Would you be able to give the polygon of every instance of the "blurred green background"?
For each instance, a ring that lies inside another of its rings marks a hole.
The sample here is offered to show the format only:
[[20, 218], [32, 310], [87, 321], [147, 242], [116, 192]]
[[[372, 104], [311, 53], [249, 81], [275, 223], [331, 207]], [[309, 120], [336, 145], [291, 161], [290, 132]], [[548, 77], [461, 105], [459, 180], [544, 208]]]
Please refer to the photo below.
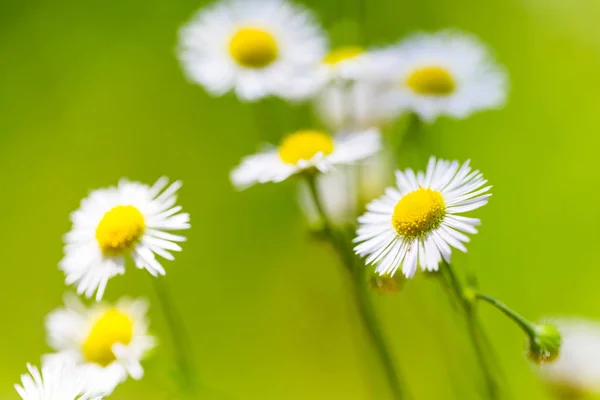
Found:
[[[361, 332], [333, 253], [311, 241], [296, 206], [294, 184], [266, 185], [235, 194], [227, 175], [241, 157], [256, 150], [259, 137], [249, 105], [240, 104], [233, 96], [212, 99], [199, 87], [186, 82], [175, 56], [178, 27], [206, 2], [195, 0], [53, 0], [3, 0], [0, 4], [0, 176], [3, 186], [0, 207], [3, 263], [0, 291], [0, 398], [18, 398], [12, 387], [29, 362], [36, 363], [45, 351], [44, 315], [61, 304], [65, 278], [56, 266], [62, 255], [61, 235], [70, 229], [68, 216], [90, 189], [115, 184], [122, 175], [152, 184], [162, 174], [185, 181], [179, 201], [191, 213], [193, 226], [183, 252], [167, 267], [167, 280], [193, 334], [194, 352], [204, 384], [232, 399], [385, 399], [374, 390], [381, 373], [360, 344]], [[469, 247], [469, 255], [455, 255], [457, 268], [476, 268], [483, 288], [532, 319], [552, 315], [581, 315], [600, 318], [598, 287], [600, 276], [597, 245], [600, 220], [599, 106], [600, 70], [600, 4], [595, 0], [368, 0], [365, 38], [369, 45], [385, 45], [413, 31], [452, 27], [474, 33], [491, 46], [510, 73], [511, 95], [506, 109], [478, 114], [464, 121], [440, 120], [423, 136], [422, 168], [428, 154], [463, 160], [470, 158], [495, 187], [491, 204], [476, 213], [485, 223]], [[394, 352], [409, 380], [416, 399], [476, 399], [476, 362], [435, 282], [417, 278], [399, 296], [375, 298]], [[146, 379], [119, 387], [112, 399], [171, 399], [171, 350], [147, 273], [130, 268], [127, 275], [110, 280], [106, 298], [113, 300], [124, 294], [149, 297], [152, 303], [152, 327], [163, 343], [146, 363]], [[523, 334], [493, 310], [483, 306], [482, 317], [508, 375], [514, 399], [547, 399], [547, 394], [523, 356]], [[352, 44], [358, 1], [313, 0], [305, 3], [315, 10], [324, 26], [332, 31], [334, 44]], [[283, 129], [301, 128], [302, 120], [289, 113]], [[287, 109], [281, 103], [269, 102], [272, 114]]]

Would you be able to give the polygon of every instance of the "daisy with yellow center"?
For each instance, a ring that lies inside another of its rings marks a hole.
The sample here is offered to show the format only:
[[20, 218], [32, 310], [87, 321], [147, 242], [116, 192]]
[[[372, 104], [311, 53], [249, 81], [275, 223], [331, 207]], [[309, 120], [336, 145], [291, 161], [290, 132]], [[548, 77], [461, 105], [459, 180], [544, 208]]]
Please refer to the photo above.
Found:
[[231, 174], [231, 180], [235, 187], [242, 189], [257, 183], [280, 182], [295, 174], [305, 171], [327, 172], [337, 165], [351, 164], [371, 156], [379, 151], [381, 146], [379, 132], [374, 129], [350, 134], [335, 138], [323, 131], [313, 130], [298, 131], [287, 136], [277, 148], [270, 148], [259, 154], [250, 156], [243, 159], [241, 164]]
[[99, 303], [87, 308], [74, 296], [67, 296], [65, 308], [58, 309], [49, 314], [46, 320], [46, 327], [49, 345], [57, 352], [46, 357], [49, 361], [56, 357], [64, 357], [69, 358], [79, 365], [83, 365], [93, 369], [97, 376], [105, 380], [107, 385], [114, 387], [130, 376], [134, 379], [141, 379], [144, 372], [140, 362], [155, 345], [155, 339], [148, 335], [147, 304], [144, 300], [121, 299], [114, 305]]
[[303, 8], [283, 0], [230, 0], [218, 2], [201, 10], [180, 31], [180, 60], [189, 79], [202, 85], [213, 95], [221, 95], [233, 89], [240, 99], [250, 101], [273, 95], [289, 99], [299, 99], [312, 95], [317, 83], [307, 75], [322, 58], [326, 47], [326, 40], [319, 27], [314, 23], [312, 15]]
[[419, 265], [423, 270], [436, 271], [442, 259], [450, 263], [451, 247], [467, 252], [464, 244], [470, 240], [463, 232], [474, 234], [478, 231], [474, 228], [480, 224], [480, 220], [457, 215], [484, 206], [492, 194], [488, 193], [490, 186], [484, 186], [487, 182], [479, 171], [472, 171], [468, 161], [461, 166], [457, 161], [436, 160], [432, 156], [425, 172], [414, 173], [411, 169], [396, 172], [396, 187], [387, 189], [385, 195], [370, 203], [365, 214], [359, 218], [358, 236], [354, 241], [359, 244], [354, 249], [360, 256], [365, 257], [367, 264], [377, 265], [376, 271], [382, 275], [394, 275], [399, 268], [406, 277], [411, 278]]
[[78, 365], [68, 357], [58, 357], [52, 360], [43, 362], [41, 370], [29, 364], [27, 366], [29, 373], [21, 376], [21, 385], [14, 386], [22, 400], [102, 400], [108, 393], [102, 389], [106, 386], [106, 382], [89, 368]]
[[373, 56], [373, 68], [368, 73], [390, 82], [395, 88], [388, 101], [400, 110], [414, 112], [424, 120], [431, 121], [442, 115], [458, 118], [464, 118], [479, 110], [498, 108], [505, 104], [507, 89], [507, 78], [503, 68], [495, 63], [487, 50], [476, 38], [456, 32], [443, 31], [435, 34], [419, 34], [408, 38], [396, 45], [377, 52]]
[[189, 229], [189, 214], [180, 212], [182, 207], [175, 205], [177, 198], [176, 193], [181, 186], [181, 182], [176, 182], [167, 188], [168, 179], [162, 177], [152, 187], [123, 179], [118, 186], [94, 191], [81, 202], [81, 207], [70, 216], [74, 227], [65, 237], [65, 255], [58, 266], [65, 272], [67, 284], [76, 284], [78, 294], [85, 294], [89, 299], [96, 291], [96, 299], [101, 300], [108, 281], [111, 277], [124, 273], [126, 256], [130, 255], [138, 268], [145, 269], [154, 276], [164, 275], [165, 271], [155, 254], [172, 261], [174, 258], [170, 251], [180, 251], [181, 247], [175, 243], [185, 241], [185, 237], [172, 234], [166, 231]]

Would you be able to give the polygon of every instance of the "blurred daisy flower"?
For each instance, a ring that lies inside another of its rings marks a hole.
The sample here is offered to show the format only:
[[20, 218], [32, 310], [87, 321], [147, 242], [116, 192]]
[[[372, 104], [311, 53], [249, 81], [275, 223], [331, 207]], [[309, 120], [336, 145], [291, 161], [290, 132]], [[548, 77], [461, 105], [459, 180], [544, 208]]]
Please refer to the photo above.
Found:
[[589, 395], [600, 395], [600, 324], [591, 320], [571, 318], [551, 320], [556, 325], [562, 337], [562, 342], [560, 354], [554, 362], [535, 366], [542, 378], [553, 390], [567, 398], [582, 398]]
[[451, 247], [467, 252], [464, 244], [470, 239], [461, 232], [477, 233], [475, 226], [480, 225], [480, 220], [457, 215], [481, 207], [488, 202], [490, 186], [484, 186], [487, 182], [479, 171], [472, 171], [468, 161], [461, 166], [457, 161], [436, 160], [433, 156], [429, 161], [426, 172], [414, 173], [411, 169], [396, 172], [396, 188], [388, 188], [384, 196], [370, 203], [365, 214], [359, 218], [359, 227], [355, 250], [361, 256], [366, 258], [367, 264], [376, 265], [376, 271], [381, 275], [393, 275], [399, 267], [405, 276], [411, 278], [415, 273], [419, 264], [423, 270], [436, 271], [442, 258], [450, 263]]
[[296, 132], [287, 136], [277, 148], [268, 148], [259, 154], [246, 157], [242, 161], [241, 165], [232, 171], [231, 180], [236, 188], [242, 189], [257, 183], [280, 182], [299, 172], [314, 170], [322, 172], [328, 172], [336, 165], [351, 164], [373, 155], [381, 149], [380, 133], [376, 130], [372, 129], [363, 132], [348, 134], [334, 139], [326, 132], [314, 130], [305, 130]]
[[432, 121], [443, 115], [458, 118], [465, 118], [479, 110], [499, 108], [505, 104], [507, 93], [507, 77], [504, 69], [493, 61], [487, 49], [475, 37], [455, 32], [444, 31], [436, 34], [420, 34], [407, 38], [395, 46], [379, 51], [372, 55], [377, 61], [370, 64], [372, 68], [367, 74], [367, 78], [374, 75], [380, 79], [384, 78], [397, 87], [389, 101], [400, 110], [413, 112], [426, 121]]
[[76, 284], [78, 294], [84, 293], [89, 299], [96, 291], [96, 300], [101, 299], [109, 279], [125, 272], [125, 256], [130, 254], [138, 268], [145, 269], [154, 276], [165, 274], [165, 270], [156, 258], [155, 254], [172, 261], [174, 256], [168, 251], [180, 251], [181, 247], [175, 243], [185, 241], [185, 237], [172, 234], [165, 231], [189, 229], [189, 214], [180, 212], [182, 207], [175, 205], [177, 198], [176, 193], [182, 182], [176, 181], [167, 188], [168, 179], [163, 177], [151, 187], [143, 184], [122, 179], [117, 186], [93, 191], [82, 201], [79, 209], [71, 214], [72, 229], [65, 237], [64, 257], [58, 267], [66, 273], [66, 284]]
[[[384, 193], [385, 188], [390, 184], [393, 165], [392, 157], [386, 151], [382, 151], [356, 165], [339, 167], [327, 174], [320, 175], [317, 179], [317, 186], [325, 212], [329, 217], [331, 223], [338, 226], [353, 225], [361, 209], [370, 201]], [[307, 220], [310, 227], [317, 230], [322, 229], [322, 221], [307, 184], [303, 182], [298, 188], [298, 199], [300, 207]]]
[[398, 107], [388, 99], [392, 93], [390, 84], [383, 80], [378, 80], [378, 76], [381, 72], [369, 67], [370, 63], [377, 62], [369, 52], [360, 47], [351, 46], [334, 49], [323, 59], [320, 69], [320, 78], [324, 83], [315, 97], [315, 110], [322, 121], [330, 128], [336, 130], [361, 129], [379, 126], [383, 123], [393, 120], [399, 114]]
[[311, 14], [302, 7], [291, 4], [283, 0], [225, 0], [201, 10], [181, 29], [179, 58], [189, 79], [202, 85], [213, 95], [221, 95], [233, 89], [241, 100], [251, 101], [272, 95], [290, 99], [298, 99], [311, 95], [316, 86], [313, 77], [307, 75], [322, 58], [326, 50], [326, 40], [319, 26], [315, 23]]
[[41, 371], [38, 368], [28, 364], [27, 366], [29, 373], [21, 376], [21, 385], [15, 385], [15, 389], [23, 400], [99, 400], [103, 398], [104, 394], [100, 388], [104, 386], [103, 382], [98, 377], [91, 373], [89, 368], [76, 365], [73, 361], [68, 358], [57, 358], [43, 363]]
[[48, 355], [46, 359], [51, 360], [56, 357], [69, 358], [79, 365], [86, 365], [99, 377], [111, 382], [108, 387], [113, 387], [122, 382], [129, 376], [136, 380], [142, 378], [144, 372], [140, 361], [155, 345], [155, 338], [148, 335], [147, 304], [143, 299], [133, 300], [125, 298], [118, 301], [114, 306], [98, 302], [87, 309], [74, 295], [65, 297], [66, 306], [50, 313], [46, 319], [46, 328], [49, 345], [58, 353]]

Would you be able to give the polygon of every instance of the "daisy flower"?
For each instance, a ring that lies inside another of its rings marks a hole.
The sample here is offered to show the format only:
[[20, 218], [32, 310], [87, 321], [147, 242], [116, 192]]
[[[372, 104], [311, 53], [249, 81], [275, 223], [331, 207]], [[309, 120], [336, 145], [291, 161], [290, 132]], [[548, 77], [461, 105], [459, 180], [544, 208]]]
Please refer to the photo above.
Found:
[[257, 183], [274, 182], [280, 182], [295, 174], [305, 171], [316, 170], [322, 172], [328, 172], [336, 165], [350, 164], [373, 155], [380, 150], [381, 145], [379, 132], [373, 128], [364, 132], [348, 134], [335, 139], [325, 132], [314, 130], [305, 130], [296, 132], [287, 136], [277, 148], [268, 148], [261, 153], [244, 158], [239, 166], [231, 172], [231, 180], [235, 187], [242, 189]]
[[172, 261], [174, 256], [168, 251], [180, 251], [181, 247], [175, 243], [185, 241], [185, 237], [172, 234], [165, 231], [189, 229], [189, 214], [180, 212], [182, 206], [175, 206], [177, 198], [176, 193], [181, 186], [181, 182], [175, 182], [167, 188], [168, 179], [162, 177], [151, 187], [143, 184], [122, 179], [117, 186], [93, 191], [82, 201], [79, 209], [71, 214], [72, 229], [65, 237], [64, 257], [58, 266], [66, 275], [66, 284], [76, 284], [78, 294], [85, 294], [89, 299], [96, 291], [96, 299], [101, 300], [109, 279], [125, 272], [125, 256], [130, 254], [138, 268], [145, 269], [154, 276], [164, 275], [165, 271], [160, 262], [155, 258], [155, 254]]
[[104, 397], [104, 393], [98, 389], [103, 384], [85, 367], [78, 366], [68, 358], [56, 358], [49, 362], [44, 362], [41, 371], [36, 367], [29, 364], [27, 366], [29, 373], [21, 376], [21, 385], [15, 385], [15, 389], [23, 400], [99, 400]]
[[443, 115], [459, 118], [464, 118], [479, 110], [499, 108], [505, 104], [507, 91], [507, 77], [503, 68], [494, 62], [486, 48], [475, 37], [455, 32], [444, 31], [436, 34], [419, 34], [408, 38], [397, 45], [377, 52], [373, 57], [377, 59], [370, 74], [375, 74], [380, 79], [384, 76], [397, 87], [389, 100], [399, 109], [416, 113], [425, 121], [432, 121]]
[[433, 156], [429, 161], [426, 172], [414, 173], [411, 169], [396, 172], [396, 188], [388, 188], [383, 196], [368, 205], [366, 213], [359, 218], [359, 227], [355, 250], [361, 256], [366, 258], [367, 264], [376, 265], [376, 271], [381, 275], [393, 275], [399, 267], [403, 274], [410, 279], [415, 273], [419, 264], [423, 270], [436, 271], [442, 259], [450, 263], [451, 246], [465, 252], [467, 248], [463, 245], [470, 240], [463, 232], [477, 233], [475, 226], [480, 225], [480, 220], [457, 215], [478, 208], [488, 203], [490, 186], [484, 186], [487, 182], [479, 171], [472, 171], [468, 161], [461, 166], [457, 161], [436, 160]]
[[325, 53], [326, 40], [320, 28], [315, 23], [311, 14], [302, 7], [294, 5], [283, 0], [225, 0], [201, 10], [181, 29], [179, 57], [189, 79], [202, 85], [213, 95], [222, 95], [233, 89], [240, 99], [250, 101], [273, 95], [289, 99], [305, 98], [314, 90], [312, 77], [306, 77], [306, 72], [314, 69]]
[[582, 398], [589, 395], [600, 394], [600, 323], [584, 319], [569, 318], [552, 321], [558, 328], [562, 337], [562, 342], [560, 354], [554, 362], [535, 366], [543, 380], [549, 384], [552, 389], [560, 393], [572, 396], [568, 398]]
[[155, 338], [148, 335], [147, 304], [144, 300], [121, 299], [114, 305], [96, 303], [87, 309], [76, 296], [66, 296], [65, 307], [55, 310], [46, 317], [46, 328], [49, 345], [58, 353], [47, 355], [48, 360], [57, 356], [71, 359], [79, 365], [84, 365], [107, 381], [111, 381], [113, 387], [125, 380], [129, 376], [136, 380], [142, 378], [144, 372], [140, 361], [155, 345]]

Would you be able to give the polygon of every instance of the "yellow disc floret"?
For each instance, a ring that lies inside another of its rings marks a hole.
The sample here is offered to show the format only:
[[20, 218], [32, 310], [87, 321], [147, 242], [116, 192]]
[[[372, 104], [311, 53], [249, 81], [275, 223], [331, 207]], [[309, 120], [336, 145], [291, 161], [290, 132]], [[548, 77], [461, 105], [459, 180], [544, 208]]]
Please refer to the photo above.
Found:
[[335, 49], [328, 53], [323, 59], [324, 63], [332, 66], [344, 61], [354, 59], [364, 53], [364, 49], [359, 46], [348, 46]]
[[266, 67], [276, 60], [279, 52], [277, 42], [272, 34], [262, 29], [251, 27], [244, 27], [237, 30], [230, 40], [229, 47], [229, 51], [231, 56], [238, 64], [248, 68], [255, 68], [257, 69]]
[[291, 164], [295, 164], [302, 160], [311, 160], [316, 154], [321, 153], [325, 155], [332, 154], [334, 147], [334, 143], [331, 137], [325, 132], [313, 130], [308, 130], [304, 131], [299, 131], [288, 136], [284, 139], [278, 149], [281, 160], [286, 163]]
[[440, 192], [430, 189], [419, 188], [419, 189], [407, 194], [396, 204], [392, 218], [392, 225], [398, 234], [407, 238], [411, 239], [423, 236], [439, 226], [445, 216], [446, 208], [444, 200]]
[[145, 221], [143, 216], [139, 210], [133, 206], [129, 205], [127, 206], [116, 206], [105, 214], [96, 229], [96, 239], [101, 250], [108, 255], [120, 255], [130, 250], [139, 241], [145, 230]]
[[116, 360], [112, 347], [118, 343], [126, 345], [131, 342], [133, 335], [133, 321], [129, 316], [116, 309], [110, 309], [102, 314], [100, 318], [95, 322], [89, 334], [82, 347], [83, 354], [86, 361], [97, 364], [105, 367]]
[[416, 93], [425, 95], [444, 96], [448, 95], [454, 92], [456, 84], [453, 77], [447, 69], [437, 66], [427, 66], [415, 70], [407, 77], [406, 84]]

